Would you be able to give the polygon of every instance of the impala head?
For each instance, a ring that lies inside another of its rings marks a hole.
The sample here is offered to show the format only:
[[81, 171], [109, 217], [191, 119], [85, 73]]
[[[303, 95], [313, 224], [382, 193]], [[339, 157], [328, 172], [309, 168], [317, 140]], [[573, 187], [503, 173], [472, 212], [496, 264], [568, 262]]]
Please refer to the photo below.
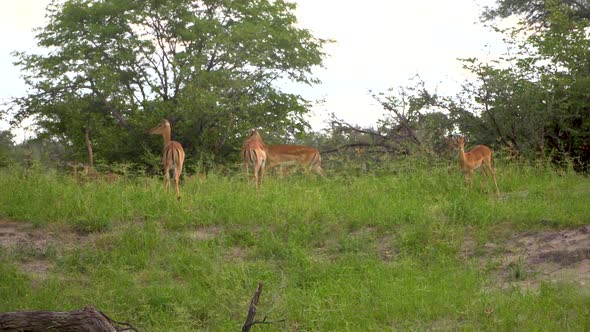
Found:
[[248, 136], [248, 138], [256, 137], [261, 138], [260, 134], [258, 132], [257, 128], [252, 128], [249, 133]]
[[149, 130], [149, 133], [152, 134], [162, 134], [167, 131], [170, 130], [170, 124], [168, 120], [164, 119], [163, 119], [159, 125]]
[[457, 147], [461, 149], [465, 148], [464, 147], [464, 145], [465, 141], [463, 136], [457, 136], [456, 141]]

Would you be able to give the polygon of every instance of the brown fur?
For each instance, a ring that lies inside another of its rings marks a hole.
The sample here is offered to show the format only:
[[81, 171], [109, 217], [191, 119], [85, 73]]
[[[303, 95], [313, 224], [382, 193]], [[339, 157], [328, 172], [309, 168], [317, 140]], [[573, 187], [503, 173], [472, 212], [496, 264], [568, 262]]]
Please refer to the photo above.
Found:
[[325, 175], [321, 167], [321, 156], [319, 151], [315, 148], [301, 145], [267, 145], [266, 150], [269, 164], [268, 167], [269, 170], [277, 166], [292, 165], [297, 165], [305, 169], [308, 169], [320, 175], [325, 176]]
[[464, 179], [466, 184], [468, 183], [471, 188], [473, 186], [474, 170], [480, 166], [484, 177], [482, 184], [482, 189], [486, 186], [488, 175], [486, 171], [486, 167], [490, 171], [495, 185], [497, 194], [500, 194], [494, 170], [491, 163], [492, 157], [492, 150], [484, 145], [478, 145], [468, 152], [464, 152], [464, 138], [459, 136], [456, 140], [459, 150], [459, 163], [464, 175]]
[[163, 136], [164, 140], [164, 146], [162, 159], [164, 170], [166, 191], [169, 192], [170, 180], [170, 169], [174, 169], [174, 181], [175, 191], [178, 199], [180, 199], [179, 183], [179, 179], [182, 172], [185, 155], [182, 145], [176, 141], [171, 141], [171, 126], [167, 119], [163, 119], [159, 126], [153, 128], [148, 132], [151, 134], [158, 134]]
[[[258, 189], [258, 184], [262, 182], [264, 177], [265, 166], [267, 155], [265, 150], [265, 146], [261, 136], [259, 134], [256, 129], [252, 129], [249, 136], [243, 144], [241, 152], [247, 178], [249, 173], [249, 165], [252, 164], [254, 165], [254, 173], [255, 185]], [[259, 172], [260, 174], [260, 181], [259, 178]]]

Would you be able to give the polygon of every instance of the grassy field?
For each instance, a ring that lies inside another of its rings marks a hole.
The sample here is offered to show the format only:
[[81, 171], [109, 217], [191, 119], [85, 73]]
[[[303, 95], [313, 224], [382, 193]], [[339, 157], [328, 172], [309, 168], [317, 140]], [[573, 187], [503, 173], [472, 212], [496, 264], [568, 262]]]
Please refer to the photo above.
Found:
[[22, 310], [71, 310], [92, 304], [116, 320], [130, 322], [143, 331], [237, 331], [243, 325], [250, 300], [259, 280], [264, 286], [256, 318], [284, 322], [254, 326], [252, 331], [512, 330], [590, 330], [590, 286], [571, 281], [541, 281], [536, 288], [524, 289], [513, 282], [535, 277], [517, 266], [505, 273], [501, 265], [487, 264], [486, 244], [525, 232], [567, 229], [590, 223], [590, 179], [574, 173], [519, 165], [504, 165], [497, 168], [501, 196], [495, 195], [491, 185], [482, 193], [464, 188], [457, 166], [401, 166], [388, 175], [351, 177], [332, 173], [325, 179], [298, 175], [287, 178], [270, 177], [258, 192], [240, 176], [218, 176], [210, 173], [206, 181], [192, 180], [181, 183], [182, 201], [176, 201], [172, 192], [163, 193], [163, 179], [138, 177], [113, 183], [97, 182], [78, 183], [70, 177], [47, 171], [0, 170], [0, 219], [5, 223], [33, 224], [25, 229], [32, 244], [0, 244], [0, 312]]

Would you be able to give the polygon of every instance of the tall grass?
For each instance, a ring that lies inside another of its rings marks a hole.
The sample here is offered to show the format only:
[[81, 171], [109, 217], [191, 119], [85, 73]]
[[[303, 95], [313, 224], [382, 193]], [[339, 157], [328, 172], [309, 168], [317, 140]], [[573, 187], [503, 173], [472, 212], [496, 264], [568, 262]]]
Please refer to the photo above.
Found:
[[[265, 285], [259, 308], [260, 320], [266, 312], [269, 320], [286, 320], [278, 324], [254, 326], [254, 330], [356, 331], [407, 330], [588, 330], [590, 296], [569, 283], [543, 284], [537, 293], [496, 287], [489, 271], [481, 269], [476, 259], [466, 260], [459, 255], [466, 235], [473, 236], [482, 244], [498, 234], [497, 227], [507, 227], [513, 232], [535, 229], [570, 227], [590, 223], [590, 179], [573, 173], [518, 165], [503, 165], [497, 169], [501, 196], [496, 196], [491, 185], [480, 193], [478, 177], [472, 190], [463, 187], [462, 176], [455, 167], [399, 165], [388, 174], [352, 177], [345, 174], [332, 174], [325, 179], [311, 176], [269, 177], [258, 191], [241, 176], [230, 177], [210, 173], [205, 182], [184, 180], [181, 186], [182, 199], [177, 201], [172, 192], [164, 193], [162, 178], [143, 177], [124, 179], [116, 183], [94, 182], [78, 183], [68, 176], [52, 172], [30, 172], [25, 176], [18, 170], [0, 171], [0, 219], [34, 223], [38, 228], [59, 227], [76, 230], [84, 239], [72, 244], [43, 248], [41, 254], [14, 247], [0, 247], [0, 311], [31, 309], [68, 310], [91, 303], [116, 319], [133, 322], [144, 331], [238, 330], [243, 323], [250, 299], [258, 281]], [[48, 262], [48, 270], [41, 276], [29, 273], [21, 267], [34, 259]]]

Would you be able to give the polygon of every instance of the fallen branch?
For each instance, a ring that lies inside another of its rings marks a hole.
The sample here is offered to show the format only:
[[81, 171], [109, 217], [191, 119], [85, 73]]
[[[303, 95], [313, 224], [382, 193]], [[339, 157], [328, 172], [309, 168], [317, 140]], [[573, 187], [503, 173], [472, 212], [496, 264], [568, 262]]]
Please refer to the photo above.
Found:
[[321, 154], [328, 154], [352, 148], [382, 148], [387, 152], [393, 153], [397, 152], [397, 149], [387, 144], [379, 143], [351, 143], [349, 144], [345, 144], [338, 147], [321, 151]]
[[254, 319], [254, 318], [256, 314], [257, 306], [261, 292], [262, 292], [262, 284], [263, 283], [259, 282], [258, 287], [252, 298], [248, 312], [247, 318], [242, 328], [242, 332], [246, 332], [250, 331], [250, 328], [255, 324]]
[[0, 331], [7, 332], [20, 332], [24, 331], [31, 332], [42, 332], [46, 331], [65, 332], [100, 332], [139, 331], [130, 324], [115, 322], [103, 313], [91, 306], [87, 306], [82, 309], [66, 312], [40, 311], [25, 311], [0, 313]]

